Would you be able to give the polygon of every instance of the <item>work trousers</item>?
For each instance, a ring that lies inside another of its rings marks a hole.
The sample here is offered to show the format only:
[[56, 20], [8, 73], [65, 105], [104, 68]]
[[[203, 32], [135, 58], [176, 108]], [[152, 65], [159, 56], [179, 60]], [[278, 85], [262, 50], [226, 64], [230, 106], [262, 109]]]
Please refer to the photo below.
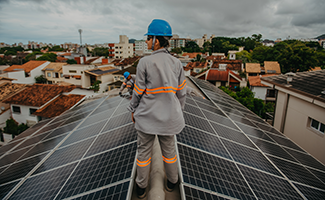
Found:
[[[155, 135], [148, 134], [138, 131], [137, 132], [138, 135], [137, 140], [138, 147], [137, 164], [137, 173], [136, 182], [140, 188], [146, 188], [148, 184], [149, 173], [150, 169], [151, 158], [151, 154], [155, 138]], [[175, 183], [178, 181], [178, 176], [177, 157], [175, 147], [174, 135], [168, 136], [164, 136], [158, 135], [158, 140], [161, 148], [162, 156], [163, 161], [167, 178], [170, 182]]]

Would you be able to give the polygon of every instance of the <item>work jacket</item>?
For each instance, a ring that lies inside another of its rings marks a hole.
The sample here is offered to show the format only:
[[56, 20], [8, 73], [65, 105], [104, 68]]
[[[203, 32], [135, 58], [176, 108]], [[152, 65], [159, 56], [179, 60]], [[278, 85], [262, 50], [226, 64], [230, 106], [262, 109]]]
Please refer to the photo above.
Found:
[[130, 80], [126, 79], [125, 79], [120, 88], [120, 92], [122, 92], [126, 86], [126, 89], [127, 87], [129, 93], [132, 95], [133, 90], [135, 81], [136, 81], [136, 75], [131, 75], [131, 79]]
[[169, 52], [165, 49], [160, 49], [155, 51], [149, 56], [143, 57], [139, 62], [137, 67], [136, 78], [133, 94], [128, 110], [134, 113], [135, 125], [135, 129], [148, 134], [169, 135], [174, 135], [181, 132], [185, 125], [183, 114], [183, 110], [185, 105], [186, 93], [186, 80], [181, 62], [176, 58], [169, 54]]

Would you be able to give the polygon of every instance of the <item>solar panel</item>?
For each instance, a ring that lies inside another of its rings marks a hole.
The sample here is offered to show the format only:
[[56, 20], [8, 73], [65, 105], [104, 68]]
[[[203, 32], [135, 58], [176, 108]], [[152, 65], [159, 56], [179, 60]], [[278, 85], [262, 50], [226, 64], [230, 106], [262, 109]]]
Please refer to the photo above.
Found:
[[[325, 193], [325, 166], [259, 117], [213, 85], [203, 80], [189, 78], [207, 98], [187, 96], [184, 112], [186, 126], [181, 133], [176, 135], [175, 145], [177, 148], [180, 183], [180, 195], [182, 199], [324, 199]], [[76, 107], [55, 118], [40, 122], [27, 130], [8, 144], [0, 148], [0, 199], [131, 199], [133, 191], [136, 168], [137, 133], [131, 120], [131, 116], [126, 108], [130, 101], [119, 97], [108, 98], [104, 97]]]

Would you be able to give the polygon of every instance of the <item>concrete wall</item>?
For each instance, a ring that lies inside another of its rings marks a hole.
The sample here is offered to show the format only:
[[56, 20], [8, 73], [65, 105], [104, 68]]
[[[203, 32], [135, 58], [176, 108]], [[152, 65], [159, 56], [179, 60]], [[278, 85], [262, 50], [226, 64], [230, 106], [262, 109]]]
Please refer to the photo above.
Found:
[[45, 63], [32, 70], [31, 69], [30, 75], [29, 77], [25, 77], [25, 73], [22, 69], [22, 71], [12, 72], [8, 72], [8, 76], [9, 78], [13, 78], [18, 79], [11, 82], [13, 83], [30, 84], [36, 83], [35, 82], [35, 77], [42, 75], [43, 75], [42, 69], [47, 66], [51, 62], [45, 62]]
[[[308, 102], [302, 99], [296, 97], [292, 95], [286, 96], [286, 94], [279, 91], [277, 100], [275, 122], [274, 127], [280, 130], [281, 126], [285, 135], [320, 161], [325, 164], [325, 135], [310, 127], [310, 118], [314, 119], [324, 124], [325, 124], [325, 108]], [[284, 113], [285, 109], [286, 102], [288, 102], [286, 114]], [[283, 126], [281, 122], [281, 119], [286, 122]]]
[[6, 126], [6, 122], [9, 118], [10, 120], [10, 109], [8, 109], [8, 110], [0, 114], [0, 128], [4, 129], [3, 128]]

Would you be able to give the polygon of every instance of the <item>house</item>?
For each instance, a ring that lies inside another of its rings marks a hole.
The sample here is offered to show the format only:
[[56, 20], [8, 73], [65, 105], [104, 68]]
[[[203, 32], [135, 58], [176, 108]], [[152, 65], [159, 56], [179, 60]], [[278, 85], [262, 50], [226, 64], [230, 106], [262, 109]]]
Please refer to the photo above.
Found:
[[206, 62], [207, 62], [209, 67], [213, 67], [212, 66], [214, 62], [214, 61], [219, 60], [221, 60], [225, 58], [226, 57], [220, 56], [207, 56], [206, 58]]
[[228, 51], [229, 60], [236, 60], [236, 53], [240, 52], [244, 50], [244, 47], [239, 47], [239, 49], [237, 52], [236, 50], [232, 50]]
[[104, 92], [108, 90], [108, 83], [110, 83], [114, 82], [114, 77], [113, 73], [117, 71], [119, 71], [120, 70], [113, 67], [100, 67], [102, 68], [98, 68], [84, 71], [84, 78], [86, 79], [85, 83], [91, 83], [88, 85], [84, 85], [85, 88], [92, 86], [95, 82], [96, 81], [101, 81], [100, 88], [98, 92], [100, 93]]
[[261, 73], [261, 67], [259, 63], [246, 63], [245, 68], [246, 76], [247, 78], [251, 76], [259, 76]]
[[203, 54], [200, 52], [196, 53], [196, 52], [192, 53], [183, 53], [183, 55], [181, 56], [189, 58], [194, 59], [198, 56], [196, 55], [200, 55], [202, 57]]
[[39, 122], [42, 119], [33, 114], [35, 112], [50, 103], [64, 93], [68, 93], [72, 91], [72, 90], [77, 87], [73, 86], [63, 86], [44, 84], [35, 84], [30, 86], [10, 97], [5, 99], [3, 102], [9, 104], [11, 109], [11, 117], [20, 124], [23, 123], [28, 124], [29, 126]]
[[12, 82], [14, 83], [31, 84], [35, 83], [35, 77], [37, 77], [41, 75], [43, 75], [42, 69], [51, 63], [48, 61], [36, 61], [32, 60], [34, 61], [30, 61], [22, 65], [13, 65], [3, 70], [5, 72], [7, 72], [7, 77], [16, 79], [18, 79]]
[[277, 75], [281, 74], [281, 69], [279, 63], [276, 61], [264, 61], [264, 73], [263, 70], [261, 70], [261, 74], [268, 74]]
[[[78, 86], [76, 87], [87, 88], [91, 86], [91, 84], [90, 79], [86, 78], [85, 79], [85, 75], [84, 71], [98, 68], [99, 67], [94, 65], [78, 64], [73, 64], [71, 65], [64, 65], [63, 64], [62, 69], [64, 80], [64, 82], [71, 84]], [[86, 57], [81, 57], [84, 58]]]
[[266, 77], [271, 76], [273, 75], [261, 75], [259, 76], [249, 76], [248, 79], [249, 86], [250, 90], [254, 93], [254, 98], [257, 98], [262, 100], [266, 102], [266, 103], [270, 102], [274, 102], [275, 103], [276, 92], [273, 88], [261, 83], [261, 77]]
[[27, 86], [28, 85], [24, 84], [11, 83], [12, 80], [7, 78], [1, 77], [0, 78], [0, 128], [6, 127], [5, 126], [6, 120], [10, 118], [10, 104], [2, 102], [4, 101], [4, 100], [25, 89]]
[[316, 158], [323, 163], [325, 163], [325, 82], [325, 70], [320, 71], [302, 72], [297, 72], [296, 74], [290, 73], [284, 75], [280, 75], [261, 78], [261, 83], [269, 86], [275, 89], [277, 93], [273, 126], [300, 146]]
[[228, 68], [224, 69], [210, 68], [207, 72], [205, 80], [206, 80], [213, 84], [217, 87], [224, 86], [228, 86], [231, 88], [241, 87], [245, 87], [247, 86], [247, 82], [241, 77], [233, 71]]
[[243, 71], [243, 64], [241, 60], [235, 60], [221, 59], [217, 59], [215, 60], [214, 60], [212, 65], [211, 68], [220, 68], [224, 69], [226, 68], [235, 72], [239, 72], [238, 73]]
[[62, 66], [66, 65], [66, 63], [51, 62], [51, 63], [44, 68], [42, 70], [44, 74], [44, 76], [47, 80], [49, 84], [54, 84], [63, 82], [64, 80], [62, 68]]
[[186, 67], [184, 68], [189, 68], [193, 71], [191, 72], [198, 73], [199, 73], [203, 71], [208, 69], [208, 64], [207, 62], [203, 62], [195, 61], [197, 62], [192, 62], [188, 63]]

